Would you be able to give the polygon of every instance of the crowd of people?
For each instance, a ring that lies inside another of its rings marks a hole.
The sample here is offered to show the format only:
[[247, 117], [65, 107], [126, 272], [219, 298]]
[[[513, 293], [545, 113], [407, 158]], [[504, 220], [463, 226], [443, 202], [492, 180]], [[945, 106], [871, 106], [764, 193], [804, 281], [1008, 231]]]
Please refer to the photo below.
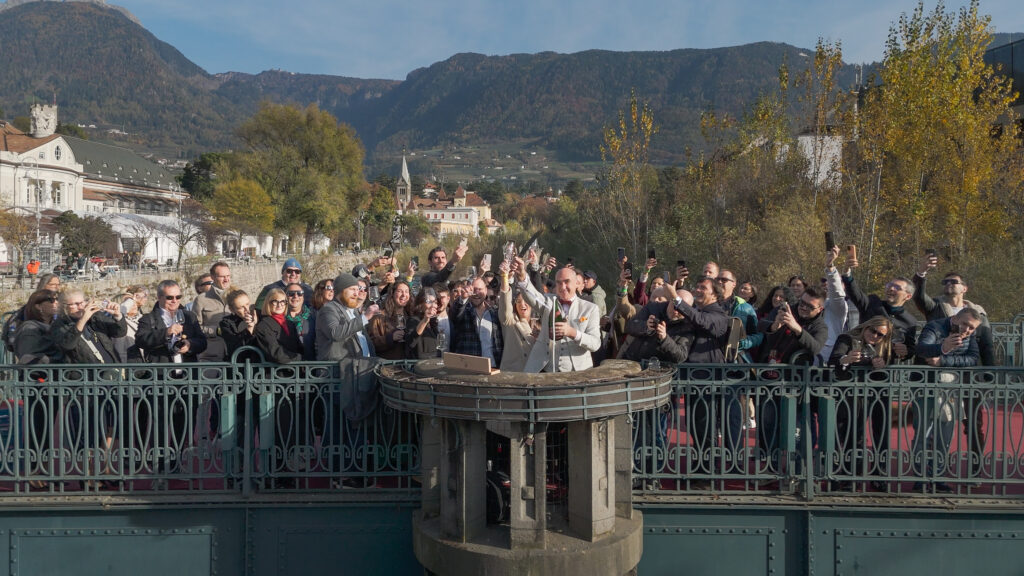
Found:
[[[965, 298], [969, 286], [962, 275], [950, 272], [941, 279], [941, 294], [928, 296], [927, 280], [938, 264], [934, 253], [925, 254], [912, 278], [892, 277], [881, 294], [866, 294], [852, 274], [859, 264], [853, 250], [843, 258], [839, 246], [825, 253], [818, 283], [798, 275], [765, 291], [712, 261], [693, 276], [683, 260], [665, 272], [653, 253], [637, 268], [620, 250], [612, 297], [608, 298], [593, 271], [581, 270], [531, 249], [519, 255], [509, 246], [494, 269], [488, 254], [462, 278], [454, 273], [469, 251], [464, 242], [450, 254], [440, 246], [429, 251], [429, 269], [421, 275], [415, 258], [401, 268], [393, 257], [381, 256], [335, 277], [304, 283], [302, 263], [292, 257], [283, 263], [280, 280], [266, 286], [254, 297], [232, 285], [231, 266], [220, 260], [195, 281], [196, 298], [186, 305], [181, 285], [170, 279], [157, 284], [151, 309], [147, 286], [133, 286], [117, 301], [88, 299], [79, 288], [63, 289], [58, 275], [42, 275], [37, 289], [4, 328], [4, 337], [18, 363], [217, 362], [230, 360], [244, 347], [257, 348], [267, 362], [287, 364], [303, 360], [420, 359], [435, 357], [446, 351], [483, 357], [501, 371], [582, 371], [610, 358], [667, 364], [737, 362], [821, 365], [845, 372], [858, 367], [878, 369], [898, 363], [959, 367], [993, 364], [992, 336], [984, 309]], [[718, 436], [732, 449], [740, 447], [744, 430], [759, 427], [758, 443], [768, 454], [777, 449], [778, 409], [771, 401], [736, 396], [695, 403], [687, 409], [694, 441], [708, 447]], [[836, 416], [838, 435], [869, 434], [876, 451], [885, 450], [889, 442], [888, 402], [843, 402]], [[948, 450], [953, 433], [953, 419], [927, 418], [923, 406], [918, 422], [942, 424], [921, 427], [914, 440], [919, 449]], [[961, 413], [979, 463], [985, 440], [978, 406], [966, 405]], [[922, 330], [911, 306], [927, 321]]]

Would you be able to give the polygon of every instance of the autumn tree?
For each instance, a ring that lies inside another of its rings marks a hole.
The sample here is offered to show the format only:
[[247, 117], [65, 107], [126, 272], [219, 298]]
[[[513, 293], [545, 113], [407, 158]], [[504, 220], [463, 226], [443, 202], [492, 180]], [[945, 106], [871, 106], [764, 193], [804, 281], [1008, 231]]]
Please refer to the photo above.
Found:
[[20, 287], [24, 275], [27, 253], [35, 243], [36, 235], [36, 223], [30, 215], [20, 213], [12, 209], [0, 210], [0, 235], [7, 247], [10, 259], [15, 263], [18, 271], [17, 276], [16, 287]]
[[650, 106], [640, 102], [634, 90], [630, 96], [628, 109], [619, 113], [616, 124], [605, 128], [601, 152], [605, 167], [599, 175], [600, 186], [592, 191], [584, 191], [579, 200], [581, 216], [598, 249], [610, 253], [617, 246], [624, 246], [630, 254], [638, 254], [647, 250], [653, 225], [654, 212], [658, 210], [651, 193], [656, 187], [656, 175], [649, 163], [650, 142], [657, 129]]
[[361, 205], [367, 189], [362, 172], [364, 151], [353, 129], [313, 104], [302, 110], [293, 106], [264, 103], [258, 113], [240, 127], [239, 135], [249, 150], [242, 160], [243, 172], [261, 185], [274, 202], [275, 230], [302, 235], [307, 252], [314, 238], [351, 219], [354, 207]]
[[236, 235], [239, 252], [241, 249], [243, 236], [249, 234], [269, 234], [274, 228], [275, 209], [270, 196], [257, 181], [237, 177], [218, 184], [215, 188], [207, 206], [214, 221], [222, 228]]
[[[1013, 94], [1008, 80], [983, 62], [983, 55], [991, 39], [990, 18], [979, 14], [976, 0], [954, 13], [946, 12], [941, 2], [929, 13], [921, 3], [911, 14], [905, 14], [891, 27], [877, 83], [868, 90], [859, 127], [857, 185], [873, 193], [861, 194], [871, 207], [865, 210], [869, 261], [879, 260], [869, 271], [877, 281], [895, 270], [905, 270], [915, 264], [923, 248], [938, 248], [955, 267], [969, 266], [1008, 237], [1012, 219], [1005, 200], [1021, 185], [1020, 158], [1015, 148]], [[1005, 125], [1007, 133], [995, 138], [994, 130]]]

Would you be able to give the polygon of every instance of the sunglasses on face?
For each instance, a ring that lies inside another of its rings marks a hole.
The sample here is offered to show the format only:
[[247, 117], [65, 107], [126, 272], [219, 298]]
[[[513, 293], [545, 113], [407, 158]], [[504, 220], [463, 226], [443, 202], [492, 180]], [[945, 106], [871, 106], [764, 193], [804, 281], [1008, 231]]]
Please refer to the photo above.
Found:
[[[54, 303], [58, 301], [59, 299], [60, 298], [55, 296], [53, 297], [49, 297], [44, 299], [44, 301], [46, 301]], [[73, 304], [69, 304], [69, 306], [71, 305]]]
[[359, 292], [367, 292], [368, 290], [368, 288], [360, 286], [358, 289]]
[[211, 286], [214, 284], [213, 281], [205, 281], [207, 282], [200, 283], [199, 286]]
[[295, 269], [286, 269], [285, 272], [286, 275], [299, 275], [301, 274], [301, 270]]
[[868, 327], [865, 331], [870, 334], [872, 334], [880, 338], [885, 338], [883, 337], [887, 336], [887, 332], [884, 332], [880, 331], [873, 327]]
[[906, 289], [900, 284], [892, 282], [891, 282], [886, 285], [887, 290], [888, 289], [893, 289], [897, 291], [903, 291]]
[[295, 297], [302, 296], [305, 294], [301, 291], [289, 291], [285, 294], [289, 297]]
[[181, 299], [183, 297], [180, 295], [165, 295], [164, 298], [165, 300], [176, 301]]
[[956, 279], [951, 278], [949, 279], [945, 279], [941, 282], [945, 285], [957, 285], [963, 283]]
[[324, 291], [334, 291], [334, 286], [332, 285], [328, 285], [324, 287]]

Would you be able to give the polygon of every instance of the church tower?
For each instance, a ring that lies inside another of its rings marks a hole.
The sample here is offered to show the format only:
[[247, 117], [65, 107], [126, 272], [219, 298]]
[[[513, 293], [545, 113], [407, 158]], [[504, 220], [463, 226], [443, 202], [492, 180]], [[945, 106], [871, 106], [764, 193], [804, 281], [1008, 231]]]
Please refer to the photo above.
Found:
[[409, 207], [411, 203], [411, 182], [408, 168], [405, 156], [403, 155], [401, 176], [396, 185], [396, 202], [398, 210], [400, 213]]

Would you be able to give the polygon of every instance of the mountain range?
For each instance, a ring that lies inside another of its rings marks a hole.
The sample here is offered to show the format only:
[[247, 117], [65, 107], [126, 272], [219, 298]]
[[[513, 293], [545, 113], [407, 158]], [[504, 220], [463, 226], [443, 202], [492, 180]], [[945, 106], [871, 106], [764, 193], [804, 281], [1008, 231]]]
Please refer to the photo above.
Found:
[[[497, 56], [463, 53], [409, 73], [404, 82], [270, 71], [254, 75], [234, 72], [210, 74], [146, 30], [125, 11], [97, 3], [65, 2], [31, 2], [7, 6], [0, 14], [0, 107], [8, 118], [26, 114], [32, 102], [57, 100], [62, 122], [117, 128], [129, 133], [135, 146], [177, 149], [186, 160], [201, 152], [237, 146], [234, 128], [257, 110], [261, 100], [316, 105], [355, 127], [368, 152], [369, 159], [401, 150], [531, 140], [565, 160], [598, 159], [602, 127], [613, 123], [628, 103], [631, 89], [652, 107], [660, 131], [652, 143], [652, 160], [661, 163], [681, 162], [687, 148], [700, 148], [699, 119], [705, 109], [741, 116], [760, 95], [774, 91], [780, 64], [801, 69], [814, 51], [783, 44], [764, 42], [718, 49], [684, 49], [661, 52], [615, 52], [594, 50], [571, 54], [545, 53]], [[839, 76], [839, 86], [852, 86], [855, 69], [847, 64]]]

